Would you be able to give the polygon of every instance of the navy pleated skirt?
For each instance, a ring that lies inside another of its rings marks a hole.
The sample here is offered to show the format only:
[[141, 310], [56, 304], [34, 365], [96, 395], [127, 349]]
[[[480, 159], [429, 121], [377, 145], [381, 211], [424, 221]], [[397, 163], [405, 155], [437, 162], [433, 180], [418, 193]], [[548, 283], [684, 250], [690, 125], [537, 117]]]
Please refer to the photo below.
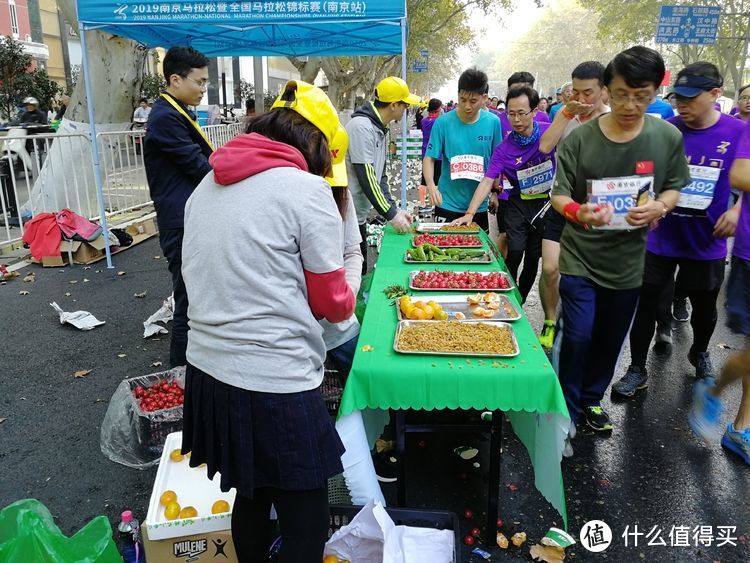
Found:
[[252, 499], [255, 488], [274, 487], [286, 490], [310, 490], [323, 487], [329, 478], [342, 472], [341, 456], [344, 448], [318, 389], [297, 393], [281, 394], [250, 391], [226, 384], [188, 364], [186, 374], [182, 452], [191, 452], [190, 465], [194, 467], [206, 463], [210, 479], [219, 471], [221, 475], [221, 488], [223, 492], [235, 487], [239, 494]]

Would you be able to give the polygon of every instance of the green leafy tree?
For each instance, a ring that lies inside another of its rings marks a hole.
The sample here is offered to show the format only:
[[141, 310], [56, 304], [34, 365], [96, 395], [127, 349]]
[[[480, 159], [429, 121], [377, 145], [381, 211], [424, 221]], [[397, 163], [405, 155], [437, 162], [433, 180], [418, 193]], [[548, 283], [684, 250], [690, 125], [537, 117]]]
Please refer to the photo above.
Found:
[[50, 79], [46, 69], [42, 68], [20, 75], [16, 81], [17, 95], [16, 102], [21, 103], [24, 97], [30, 96], [35, 97], [39, 102], [39, 108], [44, 111], [52, 111], [55, 107], [57, 98], [63, 91], [57, 82]]
[[15, 108], [19, 100], [19, 80], [23, 78], [32, 63], [32, 57], [24, 53], [22, 44], [9, 36], [0, 36], [0, 117], [7, 120], [15, 115]]
[[[541, 16], [518, 41], [510, 43], [507, 49], [498, 51], [492, 54], [493, 64], [489, 73], [503, 85], [496, 93], [505, 95], [505, 80], [514, 72], [521, 70], [531, 72], [536, 78], [535, 86], [541, 95], [553, 95], [554, 89], [571, 80], [571, 72], [579, 63], [589, 60], [596, 60], [606, 65], [623, 46], [618, 38], [602, 39], [597, 37], [596, 14], [572, 0], [556, 0], [547, 6]], [[474, 58], [478, 64], [484, 55], [480, 54]]]
[[[424, 91], [439, 88], [456, 70], [456, 53], [459, 47], [472, 44], [473, 36], [468, 24], [469, 10], [479, 10], [489, 16], [496, 15], [500, 9], [510, 9], [513, 0], [407, 0], [409, 34], [407, 46], [407, 62], [417, 58], [420, 50], [429, 49], [429, 69], [427, 73], [407, 73], [407, 80], [412, 88]], [[352, 108], [358, 91], [370, 95], [378, 81], [388, 75], [400, 75], [401, 55], [372, 57], [309, 57], [305, 59], [289, 58], [301, 74], [302, 79], [312, 83], [321, 68], [324, 72], [328, 82], [328, 94], [335, 106], [340, 109]]]
[[[688, 6], [716, 5], [722, 8], [716, 44], [704, 46], [660, 44], [656, 46], [666, 58], [671, 70], [677, 71], [687, 64], [700, 60], [706, 60], [715, 63], [724, 76], [727, 89], [730, 94], [743, 83], [750, 39], [750, 0], [714, 0], [708, 3], [703, 0], [676, 0], [670, 3]], [[614, 40], [629, 44], [639, 43], [648, 44], [654, 41], [657, 29], [659, 10], [663, 2], [654, 0], [581, 0], [581, 4], [597, 12], [598, 28], [598, 36], [605, 40]]]
[[140, 95], [142, 97], [151, 100], [157, 99], [165, 87], [165, 81], [164, 77], [157, 73], [158, 74], [146, 74], [143, 78]]

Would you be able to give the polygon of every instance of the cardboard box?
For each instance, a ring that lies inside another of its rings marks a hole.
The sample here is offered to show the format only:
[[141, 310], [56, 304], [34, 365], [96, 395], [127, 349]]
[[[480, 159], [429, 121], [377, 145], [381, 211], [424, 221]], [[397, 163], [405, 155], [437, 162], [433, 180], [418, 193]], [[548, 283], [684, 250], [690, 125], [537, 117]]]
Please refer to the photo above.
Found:
[[234, 547], [230, 531], [219, 531], [159, 540], [149, 540], [147, 528], [143, 528], [143, 536], [146, 558], [148, 562], [165, 563], [239, 563]]
[[[188, 458], [175, 462], [170, 457], [170, 453], [181, 446], [182, 432], [175, 432], [167, 436], [155, 479], [147, 514], [142, 527], [147, 560], [159, 563], [227, 562], [234, 563], [238, 562], [231, 538], [231, 512], [212, 514], [211, 509], [214, 502], [221, 499], [227, 501], [231, 509], [236, 493], [234, 489], [224, 494], [220, 489], [220, 475], [216, 474], [210, 481], [205, 467], [190, 467]], [[165, 490], [173, 490], [181, 507], [194, 506], [199, 514], [193, 518], [166, 520], [160, 498]]]
[[[90, 241], [61, 241], [60, 248], [61, 256], [53, 256], [43, 257], [40, 262], [30, 258], [31, 263], [40, 263], [45, 267], [59, 267], [74, 264], [88, 265], [106, 258], [104, 235], [100, 235], [97, 239]], [[133, 237], [133, 243], [126, 247], [118, 247], [118, 250], [112, 252], [113, 255], [132, 247], [157, 234], [158, 230], [155, 218], [152, 217], [129, 225], [125, 230]]]

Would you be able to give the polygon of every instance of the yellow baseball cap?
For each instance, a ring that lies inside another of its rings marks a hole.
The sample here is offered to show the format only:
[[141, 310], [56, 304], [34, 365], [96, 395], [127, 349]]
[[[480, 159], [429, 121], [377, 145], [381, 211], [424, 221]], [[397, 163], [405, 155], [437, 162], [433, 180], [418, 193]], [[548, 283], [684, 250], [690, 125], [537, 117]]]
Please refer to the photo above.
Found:
[[[338, 179], [340, 175], [336, 175], [337, 165], [345, 166], [345, 157], [348, 146], [348, 136], [346, 131], [341, 125], [335, 108], [326, 94], [319, 88], [311, 84], [297, 80], [288, 81], [279, 96], [270, 108], [286, 108], [294, 110], [318, 128], [325, 136], [331, 151], [334, 178]], [[293, 92], [293, 98], [289, 100], [281, 99], [288, 96], [288, 92]], [[334, 184], [346, 186], [346, 172], [344, 167], [344, 184]]]
[[402, 79], [394, 76], [389, 76], [379, 82], [376, 87], [375, 94], [376, 100], [387, 103], [398, 102], [403, 102], [411, 105], [415, 105], [419, 104], [421, 100], [419, 96], [410, 93], [408, 86]]
[[348, 186], [348, 178], [345, 160], [346, 153], [348, 149], [348, 136], [345, 129], [341, 128], [343, 135], [337, 134], [334, 141], [336, 148], [331, 148], [332, 164], [332, 176], [325, 178], [332, 187], [344, 187]]

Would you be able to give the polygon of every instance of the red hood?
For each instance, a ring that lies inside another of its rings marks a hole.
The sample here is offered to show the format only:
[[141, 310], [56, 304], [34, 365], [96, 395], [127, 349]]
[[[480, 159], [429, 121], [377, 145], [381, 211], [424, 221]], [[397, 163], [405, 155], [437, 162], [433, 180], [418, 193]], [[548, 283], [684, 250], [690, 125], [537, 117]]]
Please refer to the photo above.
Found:
[[213, 168], [215, 181], [221, 185], [230, 185], [269, 169], [280, 167], [291, 167], [308, 172], [307, 163], [299, 150], [287, 144], [275, 141], [256, 133], [239, 135], [211, 154], [209, 162]]

